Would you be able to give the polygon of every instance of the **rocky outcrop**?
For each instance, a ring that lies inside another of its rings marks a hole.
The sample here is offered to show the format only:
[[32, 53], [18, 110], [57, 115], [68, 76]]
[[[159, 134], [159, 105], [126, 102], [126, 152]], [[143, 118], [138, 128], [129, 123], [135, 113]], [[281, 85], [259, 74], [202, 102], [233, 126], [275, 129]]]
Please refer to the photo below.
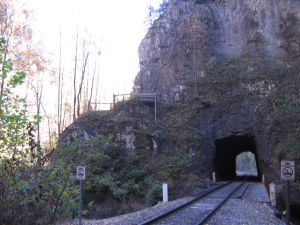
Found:
[[205, 76], [208, 65], [222, 59], [237, 58], [247, 56], [261, 57], [267, 59], [281, 60], [287, 57], [299, 56], [300, 48], [300, 42], [299, 38], [300, 32], [300, 2], [292, 0], [283, 1], [279, 0], [218, 0], [196, 1], [170, 0], [168, 6], [165, 11], [153, 25], [139, 47], [140, 65], [140, 71], [135, 82], [142, 92], [156, 92], [165, 100], [174, 100], [188, 80]]

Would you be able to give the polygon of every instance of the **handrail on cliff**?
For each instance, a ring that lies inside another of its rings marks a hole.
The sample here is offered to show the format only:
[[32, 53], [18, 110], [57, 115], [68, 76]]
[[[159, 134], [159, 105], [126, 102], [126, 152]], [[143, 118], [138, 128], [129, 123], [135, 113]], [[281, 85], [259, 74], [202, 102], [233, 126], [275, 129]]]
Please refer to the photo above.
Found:
[[[117, 103], [115, 102], [123, 101], [131, 99], [136, 99], [134, 100], [140, 101], [146, 103], [154, 103], [155, 124], [157, 121], [157, 97], [156, 93], [138, 93], [134, 92], [130, 94], [113, 94], [113, 106]], [[121, 101], [120, 99], [121, 97]]]
[[157, 96], [156, 93], [132, 93], [131, 96], [136, 99], [144, 102], [150, 102], [155, 103], [156, 101]]

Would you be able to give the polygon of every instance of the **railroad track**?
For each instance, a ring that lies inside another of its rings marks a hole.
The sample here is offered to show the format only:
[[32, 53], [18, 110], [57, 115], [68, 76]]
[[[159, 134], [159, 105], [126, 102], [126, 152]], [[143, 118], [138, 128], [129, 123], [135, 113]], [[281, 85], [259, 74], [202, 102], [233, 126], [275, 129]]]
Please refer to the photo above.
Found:
[[241, 182], [230, 182], [216, 186], [200, 192], [194, 195], [192, 200], [181, 205], [158, 216], [139, 224], [140, 225], [174, 225], [172, 224], [181, 225], [199, 225], [206, 224], [219, 209], [232, 197], [238, 198], [242, 198], [243, 195], [248, 187], [246, 180]]

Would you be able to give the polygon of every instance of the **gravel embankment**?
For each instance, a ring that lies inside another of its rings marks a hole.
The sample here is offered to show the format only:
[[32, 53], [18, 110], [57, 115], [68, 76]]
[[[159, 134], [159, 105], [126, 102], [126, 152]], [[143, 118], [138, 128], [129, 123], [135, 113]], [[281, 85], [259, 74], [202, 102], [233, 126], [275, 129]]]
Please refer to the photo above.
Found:
[[[252, 183], [245, 193], [243, 199], [230, 199], [213, 217], [207, 224], [210, 225], [284, 225], [284, 223], [274, 215], [273, 210], [268, 203], [269, 202], [268, 197], [264, 188], [261, 184]], [[129, 214], [114, 217], [100, 220], [83, 220], [83, 225], [135, 225], [140, 223], [165, 212], [191, 199], [191, 196], [166, 203], [156, 205], [156, 206], [139, 211]], [[53, 225], [77, 225], [79, 220], [68, 220], [70, 221], [57, 222]], [[201, 211], [201, 206], [204, 206], [203, 210], [207, 212], [209, 204], [205, 204], [205, 201], [204, 202], [198, 204], [197, 209]], [[209, 198], [205, 200], [209, 201], [219, 200], [218, 196], [213, 196]], [[182, 225], [187, 225], [188, 220], [185, 220], [185, 224]], [[180, 225], [182, 224], [175, 224]]]
[[208, 225], [284, 225], [283, 221], [282, 221], [274, 216], [273, 211], [266, 203], [252, 202], [239, 199], [230, 199], [225, 206], [222, 207], [220, 211], [218, 211], [211, 221], [209, 221]]
[[258, 202], [266, 202], [264, 203], [270, 202], [267, 192], [263, 185], [259, 183], [254, 183], [250, 185], [246, 191], [243, 198], [246, 200]]
[[[153, 207], [144, 209], [133, 213], [118, 216], [110, 218], [99, 220], [83, 220], [83, 225], [133, 225], [138, 224], [146, 220], [161, 214], [168, 211], [169, 210], [174, 208], [179, 205], [184, 203], [191, 199], [190, 197], [186, 197], [188, 198], [183, 198], [168, 202], [169, 203], [161, 203]], [[69, 220], [67, 221], [60, 221], [55, 223], [54, 225], [76, 225], [78, 224], [78, 220]]]

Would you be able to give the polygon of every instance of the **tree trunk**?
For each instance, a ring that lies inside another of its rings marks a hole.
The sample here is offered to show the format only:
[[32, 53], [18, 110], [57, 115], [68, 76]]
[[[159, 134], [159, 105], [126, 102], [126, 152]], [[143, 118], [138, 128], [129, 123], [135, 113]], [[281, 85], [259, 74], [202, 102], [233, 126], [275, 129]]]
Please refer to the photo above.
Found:
[[[97, 65], [95, 68], [95, 71], [97, 75], [96, 83], [95, 98], [95, 110], [97, 110], [98, 108], [98, 103], [99, 105], [99, 109], [102, 109], [100, 108], [101, 106], [100, 101], [100, 96], [99, 98], [99, 103], [98, 100], [99, 82], [99, 69]], [[100, 50], [98, 50], [98, 58], [100, 58], [102, 51]]]
[[92, 110], [91, 102], [93, 93], [94, 83], [95, 76], [96, 72], [97, 64], [97, 58], [96, 60], [93, 73], [92, 82], [91, 87], [90, 94], [88, 102], [88, 111]]
[[76, 98], [77, 94], [76, 89], [76, 83], [77, 67], [78, 51], [78, 29], [80, 28], [77, 28], [76, 42], [75, 53], [74, 66], [74, 70], [73, 87], [74, 90], [73, 95], [73, 121], [77, 120], [76, 119]]
[[85, 54], [87, 55], [84, 54], [83, 62], [82, 67], [81, 74], [81, 78], [78, 91], [77, 98], [77, 118], [80, 114], [81, 98], [83, 84], [86, 71], [86, 69], [88, 61], [89, 53]]
[[47, 119], [48, 127], [49, 144], [49, 149], [53, 149], [54, 147], [54, 145], [52, 141], [52, 136], [51, 127], [50, 116], [48, 115], [46, 110], [41, 101], [41, 107]]
[[61, 27], [60, 29], [60, 34], [59, 32], [60, 37], [59, 42], [59, 57], [58, 80], [58, 89], [57, 104], [58, 102], [57, 111], [57, 125], [58, 137], [60, 136], [61, 132], [61, 121], [62, 103], [61, 99], [62, 93], [62, 79], [61, 62], [62, 47], [61, 44]]
[[[5, 86], [5, 80], [7, 75], [4, 69], [4, 64], [2, 64], [1, 73], [2, 71], [1, 82], [0, 98], [0, 112], [2, 108], [2, 102]], [[3, 62], [5, 62], [7, 57], [7, 48], [5, 45], [3, 53]]]

